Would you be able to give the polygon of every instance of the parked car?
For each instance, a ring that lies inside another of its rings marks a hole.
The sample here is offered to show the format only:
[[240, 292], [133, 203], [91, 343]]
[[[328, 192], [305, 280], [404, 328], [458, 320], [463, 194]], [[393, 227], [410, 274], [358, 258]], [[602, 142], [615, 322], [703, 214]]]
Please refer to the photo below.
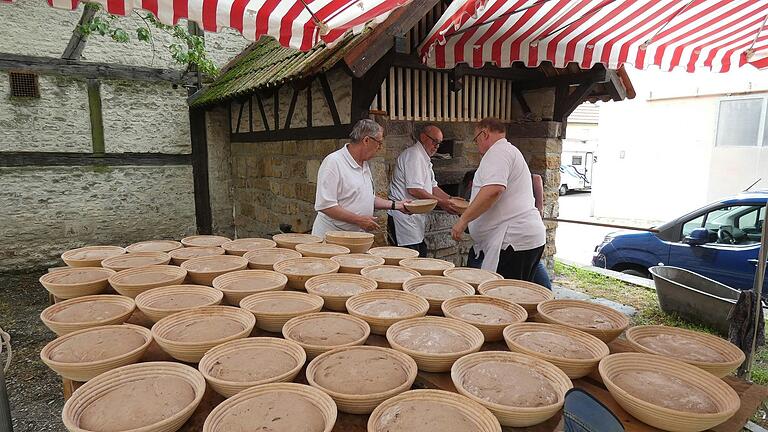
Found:
[[[737, 289], [751, 289], [754, 281], [762, 230], [766, 217], [765, 206], [768, 199], [768, 190], [743, 193], [708, 205], [657, 227], [659, 233], [622, 231], [607, 235], [601, 244], [596, 246], [592, 261], [593, 265], [640, 276], [649, 277], [648, 268], [659, 264], [684, 268]], [[768, 279], [763, 287], [764, 293], [768, 288]]]

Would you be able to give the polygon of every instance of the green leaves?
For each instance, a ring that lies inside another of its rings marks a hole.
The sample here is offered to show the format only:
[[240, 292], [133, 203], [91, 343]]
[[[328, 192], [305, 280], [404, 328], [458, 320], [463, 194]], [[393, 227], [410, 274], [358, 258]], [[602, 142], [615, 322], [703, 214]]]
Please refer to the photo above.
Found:
[[145, 27], [140, 27], [136, 29], [137, 35], [137, 39], [140, 41], [145, 42], [149, 42], [151, 37], [151, 33], [149, 29]]

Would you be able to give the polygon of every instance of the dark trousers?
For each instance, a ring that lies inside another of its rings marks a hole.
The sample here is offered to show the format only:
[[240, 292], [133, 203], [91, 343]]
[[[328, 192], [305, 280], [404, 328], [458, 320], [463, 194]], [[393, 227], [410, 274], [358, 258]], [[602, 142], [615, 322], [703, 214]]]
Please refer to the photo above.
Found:
[[[496, 271], [507, 279], [514, 279], [528, 281], [533, 281], [536, 268], [543, 254], [544, 246], [529, 250], [515, 251], [511, 245], [500, 252], [499, 262]], [[475, 258], [475, 253], [474, 248], [470, 248], [467, 267], [481, 268], [484, 255], [482, 251], [479, 257]]]
[[[399, 246], [397, 240], [396, 231], [395, 227], [394, 220], [391, 216], [387, 216], [387, 228], [389, 239], [390, 244], [394, 246]], [[415, 250], [419, 252], [419, 257], [427, 257], [427, 246], [424, 240], [421, 242], [416, 244], [408, 245], [403, 245], [403, 247]]]

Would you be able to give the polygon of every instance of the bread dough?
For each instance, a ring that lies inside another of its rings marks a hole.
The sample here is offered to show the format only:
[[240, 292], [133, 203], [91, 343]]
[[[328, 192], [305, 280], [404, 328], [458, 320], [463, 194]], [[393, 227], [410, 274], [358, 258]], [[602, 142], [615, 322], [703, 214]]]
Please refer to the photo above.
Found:
[[435, 325], [424, 324], [409, 327], [397, 333], [394, 337], [394, 342], [413, 351], [429, 353], [455, 353], [465, 351], [472, 347], [468, 339], [457, 332], [451, 329]]
[[296, 359], [282, 350], [270, 347], [252, 347], [235, 350], [220, 356], [208, 367], [207, 373], [214, 377], [225, 381], [236, 382], [252, 382], [265, 380], [279, 376], [288, 372], [297, 366]]
[[635, 371], [622, 372], [613, 377], [613, 383], [633, 396], [655, 405], [679, 411], [694, 413], [717, 413], [718, 409], [716, 402], [704, 391], [673, 376], [659, 371]]
[[73, 268], [50, 273], [46, 275], [45, 282], [53, 284], [65, 284], [69, 285], [82, 284], [105, 280], [110, 276], [109, 270], [105, 270], [100, 268], [93, 268], [73, 267]]
[[476, 423], [462, 412], [450, 405], [434, 401], [427, 401], [410, 400], [397, 403], [385, 409], [374, 426], [374, 432], [432, 432], [436, 431], [443, 432], [469, 432], [478, 430]]
[[477, 303], [468, 303], [455, 307], [450, 310], [451, 314], [468, 321], [484, 324], [510, 324], [518, 321], [512, 313], [498, 306], [479, 302]]
[[260, 291], [273, 290], [279, 285], [274, 278], [254, 276], [247, 276], [249, 277], [234, 280], [220, 287], [224, 290], [235, 291], [256, 292]]
[[216, 340], [229, 337], [244, 331], [245, 327], [239, 322], [233, 319], [224, 316], [210, 315], [191, 321], [173, 326], [163, 335], [163, 338], [178, 342], [204, 342]]
[[362, 395], [385, 392], [397, 388], [408, 381], [408, 374], [401, 361], [384, 351], [365, 349], [351, 349], [335, 353], [321, 359], [318, 363], [313, 377], [316, 383], [324, 388], [341, 394]]
[[64, 323], [77, 323], [101, 321], [110, 319], [126, 313], [127, 309], [125, 305], [105, 301], [95, 300], [78, 302], [63, 308], [53, 313], [50, 318], [52, 321]]
[[485, 291], [485, 295], [493, 297], [505, 299], [517, 303], [538, 303], [547, 299], [548, 297], [538, 291], [526, 287], [506, 285], [504, 286], [498, 286]]
[[613, 321], [600, 312], [582, 307], [572, 306], [557, 309], [547, 313], [551, 317], [556, 320], [568, 323], [577, 326], [587, 328], [603, 330], [614, 328]]
[[358, 341], [365, 336], [364, 329], [357, 323], [351, 320], [337, 316], [318, 316], [303, 321], [291, 329], [288, 336], [293, 340], [310, 345], [323, 346], [337, 346], [352, 343]]
[[296, 394], [284, 391], [273, 391], [250, 398], [227, 409], [226, 414], [216, 426], [213, 432], [323, 432], [325, 428], [325, 420], [321, 411], [311, 402], [306, 398]]
[[83, 363], [111, 359], [135, 350], [148, 342], [144, 335], [130, 328], [98, 328], [69, 337], [50, 352], [49, 358], [54, 361], [66, 363]]
[[684, 335], [668, 334], [660, 334], [658, 335], [645, 337], [637, 340], [639, 344], [657, 353], [674, 358], [691, 361], [702, 362], [710, 362], [714, 363], [723, 362], [727, 360], [721, 353], [691, 338], [685, 337]]
[[413, 293], [429, 299], [444, 300], [456, 297], [467, 295], [467, 293], [456, 287], [451, 285], [439, 283], [426, 283], [409, 290]]
[[489, 361], [474, 366], [467, 370], [461, 382], [463, 388], [472, 394], [486, 401], [506, 406], [521, 407], [538, 407], [551, 405], [558, 402], [558, 394], [550, 381], [537, 371], [525, 365], [511, 362]]
[[530, 350], [551, 356], [569, 359], [594, 359], [595, 357], [587, 347], [586, 345], [568, 336], [545, 331], [533, 331], [520, 334], [514, 337], [514, 342]]
[[415, 307], [404, 301], [395, 299], [375, 299], [360, 305], [355, 308], [356, 312], [364, 315], [382, 318], [397, 318], [409, 316], [416, 314], [418, 311]]
[[366, 273], [366, 276], [379, 281], [401, 283], [406, 281], [415, 277], [416, 276], [407, 270], [395, 267], [382, 267], [380, 268], [376, 268]]
[[330, 281], [315, 286], [311, 289], [316, 293], [329, 296], [343, 296], [347, 297], [367, 291], [368, 289], [355, 282], [335, 281]]
[[147, 307], [157, 309], [167, 310], [184, 309], [198, 307], [210, 304], [211, 302], [211, 298], [205, 295], [193, 293], [173, 294], [169, 294], [158, 296], [146, 304]]
[[189, 271], [200, 273], [205, 272], [221, 272], [228, 271], [242, 267], [244, 261], [241, 262], [242, 257], [234, 256], [224, 256], [214, 256], [204, 257], [198, 261], [186, 261], [184, 267]]
[[283, 314], [300, 313], [317, 308], [316, 306], [308, 300], [292, 298], [272, 298], [259, 301], [253, 304], [249, 305], [247, 309], [255, 313], [279, 313]]

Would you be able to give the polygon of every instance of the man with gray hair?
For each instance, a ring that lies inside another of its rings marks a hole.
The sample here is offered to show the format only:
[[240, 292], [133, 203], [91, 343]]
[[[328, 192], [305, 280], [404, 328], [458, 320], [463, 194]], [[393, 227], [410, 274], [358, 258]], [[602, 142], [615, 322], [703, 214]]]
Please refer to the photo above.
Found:
[[373, 215], [375, 209], [387, 209], [405, 212], [403, 201], [387, 200], [376, 196], [372, 174], [368, 161], [374, 157], [383, 145], [383, 128], [373, 120], [363, 119], [356, 123], [350, 135], [350, 142], [340, 149], [328, 155], [323, 161], [318, 172], [315, 207], [318, 213], [313, 225], [312, 234], [324, 238], [327, 231], [373, 231], [380, 228]]
[[[439, 128], [433, 125], [426, 125], [419, 130], [417, 141], [403, 151], [398, 157], [394, 170], [390, 187], [390, 197], [394, 200], [408, 201], [416, 199], [436, 199], [441, 207], [451, 213], [455, 213], [456, 208], [449, 202], [450, 196], [439, 187], [435, 179], [431, 158], [437, 151], [443, 139], [443, 133]], [[391, 244], [395, 245], [410, 248], [418, 251], [420, 257], [425, 257], [427, 252], [427, 246], [425, 242], [426, 214], [409, 215], [399, 212], [389, 211], [388, 230]]]

